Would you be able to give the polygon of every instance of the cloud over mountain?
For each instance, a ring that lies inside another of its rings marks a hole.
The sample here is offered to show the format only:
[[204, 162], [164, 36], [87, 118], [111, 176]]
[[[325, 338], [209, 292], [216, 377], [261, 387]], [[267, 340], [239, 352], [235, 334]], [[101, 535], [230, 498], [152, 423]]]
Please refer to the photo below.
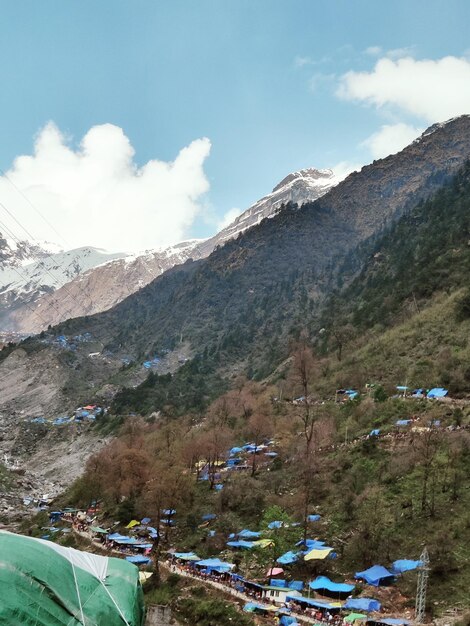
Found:
[[382, 58], [378, 60], [373, 70], [361, 72], [353, 71], [348, 72], [341, 77], [337, 94], [343, 99], [363, 102], [381, 108], [389, 107], [415, 116], [429, 122], [440, 122], [462, 114], [470, 113], [470, 61], [464, 58], [449, 56], [436, 60], [416, 60], [410, 56], [394, 60], [390, 58]]
[[[16, 158], [7, 176], [66, 241], [58, 242], [69, 247], [88, 245], [116, 250], [135, 251], [173, 243], [184, 238], [202, 207], [203, 197], [210, 187], [204, 172], [204, 163], [210, 152], [211, 144], [208, 138], [197, 139], [181, 149], [175, 159], [169, 162], [152, 159], [139, 168], [134, 161], [135, 150], [121, 128], [110, 124], [94, 126], [84, 136], [78, 146], [74, 147], [66, 136], [53, 123], [49, 123], [39, 133], [35, 142], [33, 154]], [[0, 177], [0, 191], [5, 205], [21, 224], [25, 225], [36, 239], [45, 240], [57, 239], [57, 235], [10, 182], [4, 177]], [[24, 239], [26, 235], [12, 218], [3, 214], [2, 218], [19, 238]]]

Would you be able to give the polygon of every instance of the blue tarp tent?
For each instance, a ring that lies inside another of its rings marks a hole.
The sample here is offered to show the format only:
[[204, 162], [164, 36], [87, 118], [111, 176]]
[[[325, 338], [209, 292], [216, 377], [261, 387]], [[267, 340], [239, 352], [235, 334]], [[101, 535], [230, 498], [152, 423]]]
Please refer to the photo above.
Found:
[[386, 584], [391, 583], [394, 577], [394, 574], [390, 572], [384, 567], [380, 565], [374, 565], [368, 569], [361, 572], [357, 572], [355, 575], [355, 578], [362, 579], [367, 583], [374, 586], [378, 586], [382, 584]]
[[308, 515], [307, 520], [309, 522], [315, 522], [320, 520], [320, 515], [316, 514], [311, 514], [313, 515]]
[[258, 612], [266, 613], [268, 609], [264, 606], [260, 604], [249, 602], [244, 605], [243, 610], [246, 612], [255, 612], [260, 611]]
[[355, 585], [351, 585], [344, 583], [336, 583], [332, 581], [326, 576], [318, 576], [314, 581], [309, 583], [309, 587], [314, 590], [324, 590], [340, 594], [343, 593], [349, 593], [354, 590]]
[[379, 436], [380, 432], [380, 429], [374, 429], [372, 430], [371, 430], [370, 434], [371, 438], [373, 436]]
[[302, 591], [304, 585], [303, 581], [295, 581], [295, 580], [288, 583], [288, 588], [291, 589], [298, 591]]
[[427, 397], [431, 399], [434, 398], [441, 398], [446, 396], [448, 392], [449, 391], [443, 388], [433, 388], [427, 393]]
[[380, 601], [374, 599], [366, 598], [350, 598], [345, 602], [344, 608], [349, 609], [360, 610], [368, 612], [379, 611], [381, 607]]
[[282, 521], [273, 521], [268, 524], [268, 528], [272, 530], [273, 529], [278, 529], [282, 527], [283, 523]]
[[176, 558], [180, 560], [189, 561], [198, 561], [200, 560], [198, 556], [193, 552], [182, 552], [184, 553], [179, 552], [172, 553], [172, 555]]
[[295, 553], [291, 551], [287, 552], [281, 556], [276, 560], [277, 563], [285, 565], [293, 563], [297, 561], [298, 559], [298, 553]]
[[243, 529], [240, 533], [238, 533], [239, 538], [250, 539], [255, 539], [259, 538], [261, 534], [260, 532], [252, 531], [247, 529]]
[[239, 453], [243, 452], [243, 448], [241, 447], [232, 447], [229, 452], [230, 456], [232, 456]]
[[282, 626], [299, 626], [299, 624], [296, 619], [295, 617], [288, 615], [283, 615], [280, 619], [279, 625]]
[[408, 426], [411, 422], [411, 420], [409, 419], [405, 419], [401, 420], [397, 420], [396, 423], [397, 426]]
[[286, 581], [282, 579], [271, 579], [270, 582], [270, 586], [275, 587], [285, 588], [287, 585], [286, 586]]
[[213, 513], [210, 513], [203, 515], [202, 518], [203, 521], [208, 521], [216, 519], [217, 515]]
[[286, 600], [289, 601], [293, 601], [298, 602], [302, 604], [307, 604], [307, 605], [322, 609], [335, 610], [339, 611], [341, 607], [330, 603], [325, 601], [317, 600], [312, 598], [308, 598], [301, 596], [293, 596], [287, 595]]
[[395, 574], [400, 574], [404, 572], [414, 570], [422, 565], [421, 561], [417, 560], [402, 559], [400, 560], [396, 560], [392, 565], [392, 569]]
[[151, 518], [147, 517], [145, 517], [141, 520], [141, 524], [149, 524], [151, 522]]
[[133, 556], [126, 556], [126, 560], [136, 565], [146, 564], [150, 563], [150, 558], [140, 555], [137, 555]]
[[239, 540], [237, 541], [228, 541], [226, 545], [232, 548], [251, 549], [254, 547], [254, 543], [249, 541]]
[[229, 563], [224, 562], [217, 558], [209, 559], [198, 561], [194, 564], [198, 567], [206, 569], [210, 572], [213, 571], [220, 573], [226, 573], [233, 569], [234, 565]]
[[322, 549], [326, 548], [325, 543], [324, 541], [315, 540], [311, 539], [306, 539], [305, 541], [303, 540], [300, 541], [295, 545], [304, 547], [308, 550], [318, 549]]

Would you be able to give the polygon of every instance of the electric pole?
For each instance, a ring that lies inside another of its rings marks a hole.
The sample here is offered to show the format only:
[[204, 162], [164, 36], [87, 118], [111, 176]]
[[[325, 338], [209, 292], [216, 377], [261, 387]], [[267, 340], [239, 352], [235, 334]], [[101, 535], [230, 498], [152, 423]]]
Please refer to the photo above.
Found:
[[424, 623], [426, 601], [426, 594], [430, 568], [429, 567], [430, 561], [428, 552], [425, 546], [420, 557], [421, 564], [418, 570], [417, 591], [416, 595], [415, 616], [417, 623]]

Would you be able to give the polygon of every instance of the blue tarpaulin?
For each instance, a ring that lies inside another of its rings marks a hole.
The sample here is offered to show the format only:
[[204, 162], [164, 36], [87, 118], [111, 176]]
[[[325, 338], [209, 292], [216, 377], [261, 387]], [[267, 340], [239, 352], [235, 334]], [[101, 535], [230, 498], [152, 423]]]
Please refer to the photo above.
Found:
[[367, 612], [378, 611], [380, 610], [381, 606], [380, 602], [378, 600], [367, 598], [350, 598], [345, 602], [344, 608], [358, 610], [362, 610]]
[[133, 556], [126, 556], [126, 560], [137, 565], [143, 564], [147, 564], [150, 562], [150, 558], [142, 556], [143, 555], [137, 555]]
[[282, 527], [283, 523], [282, 521], [273, 521], [268, 524], [268, 528], [272, 530], [273, 529], [278, 529]]
[[287, 585], [286, 586], [286, 581], [282, 579], [271, 579], [270, 582], [270, 586], [275, 587], [285, 588]]
[[441, 398], [446, 396], [448, 392], [449, 391], [443, 388], [433, 388], [427, 393], [427, 397], [430, 398]]
[[229, 452], [230, 455], [232, 456], [239, 453], [243, 452], [243, 448], [241, 447], [232, 447]]
[[316, 514], [311, 514], [313, 515], [308, 515], [307, 520], [309, 522], [315, 522], [320, 520], [320, 515]]
[[393, 573], [400, 574], [404, 572], [414, 570], [422, 565], [421, 561], [417, 560], [401, 559], [393, 562], [392, 567]]
[[298, 591], [302, 591], [304, 585], [303, 581], [297, 581], [295, 580], [288, 583], [288, 588], [291, 589]]
[[287, 552], [281, 556], [276, 560], [277, 563], [285, 565], [293, 563], [297, 561], [298, 559], [298, 553], [295, 553], [291, 551]]
[[215, 571], [221, 573], [225, 573], [230, 571], [235, 565], [228, 563], [224, 562], [217, 558], [207, 559], [196, 562], [195, 565], [198, 567], [207, 569], [209, 571]]
[[373, 429], [372, 431], [371, 429], [370, 436], [379, 436], [380, 433], [380, 429]]
[[239, 538], [250, 539], [256, 539], [260, 537], [261, 533], [256, 531], [252, 531], [247, 529], [243, 529], [240, 533], [238, 533]]
[[228, 541], [226, 545], [232, 548], [251, 549], [254, 547], [254, 543], [250, 541], [239, 540], [237, 541]]
[[402, 420], [397, 420], [396, 423], [397, 426], [406, 426], [410, 424], [411, 422], [411, 420], [409, 419], [404, 419]]
[[280, 626], [299, 626], [299, 624], [296, 619], [295, 617], [288, 615], [283, 615], [280, 619], [280, 623], [279, 621]]
[[245, 612], [266, 611], [266, 607], [262, 605], [255, 603], [249, 602], [244, 605], [243, 609]]
[[189, 561], [198, 561], [199, 557], [193, 552], [187, 552], [179, 553], [181, 552], [176, 552], [172, 555], [176, 558], [180, 560]]
[[149, 524], [151, 522], [151, 518], [147, 517], [146, 517], [141, 520], [141, 524]]
[[208, 521], [216, 519], [217, 515], [213, 513], [210, 513], [203, 515], [202, 518], [203, 521]]
[[341, 593], [349, 593], [354, 590], [355, 585], [352, 585], [344, 583], [336, 583], [332, 581], [326, 576], [318, 576], [314, 581], [309, 583], [310, 588], [314, 590], [326, 590], [330, 592]]
[[307, 598], [302, 596], [293, 596], [287, 595], [286, 600], [289, 601], [293, 601], [297, 602], [318, 608], [323, 609], [334, 610], [338, 610], [342, 607], [336, 606], [326, 601], [322, 601], [311, 598]]
[[380, 565], [374, 565], [368, 569], [361, 572], [357, 572], [355, 575], [355, 578], [362, 579], [367, 583], [374, 586], [378, 586], [381, 584], [386, 584], [392, 581], [394, 574], [390, 572], [384, 567]]
[[324, 541], [315, 540], [311, 539], [305, 539], [307, 540], [302, 540], [297, 543], [296, 546], [300, 546], [304, 547], [310, 551], [310, 550], [317, 549], [324, 549], [326, 548], [325, 543]]

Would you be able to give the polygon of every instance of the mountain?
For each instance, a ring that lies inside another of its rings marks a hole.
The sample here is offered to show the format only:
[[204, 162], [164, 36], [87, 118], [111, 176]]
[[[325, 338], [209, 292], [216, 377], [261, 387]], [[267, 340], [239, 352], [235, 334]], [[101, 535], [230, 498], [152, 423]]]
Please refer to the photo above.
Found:
[[[283, 205], [291, 201], [299, 205], [315, 200], [323, 195], [339, 181], [332, 171], [309, 168], [292, 173], [277, 185], [272, 192], [257, 202], [236, 218], [234, 222], [209, 239], [185, 241], [169, 247], [153, 250], [104, 263], [92, 265], [90, 270], [77, 272], [69, 277], [64, 286], [49, 284], [41, 298], [37, 292], [27, 300], [28, 307], [22, 306], [19, 294], [12, 302], [5, 301], [3, 317], [0, 321], [6, 329], [25, 333], [38, 332], [50, 324], [57, 324], [66, 319], [100, 312], [108, 309], [143, 287], [175, 265], [179, 265], [190, 259], [196, 260], [207, 257], [217, 247], [259, 223], [263, 219], [275, 215]], [[19, 289], [13, 288], [17, 295]]]
[[321, 304], [337, 278], [337, 273], [347, 254], [394, 223], [424, 199], [432, 195], [454, 176], [470, 156], [470, 116], [464, 116], [429, 130], [401, 152], [376, 162], [351, 175], [315, 202], [305, 204], [300, 209], [290, 206], [218, 248], [206, 259], [187, 263], [172, 269], [109, 311], [84, 319], [71, 320], [59, 326], [54, 333], [72, 334], [89, 332], [115, 354], [130, 352], [135, 358], [177, 348], [181, 340], [188, 342], [193, 353], [211, 355], [228, 374], [243, 371], [255, 376], [267, 375], [271, 366], [284, 355], [288, 336], [304, 327]]
[[[125, 255], [118, 253], [113, 254], [91, 247], [85, 247], [67, 251], [53, 251], [48, 243], [42, 246], [23, 241], [16, 242], [0, 236], [0, 327], [3, 331], [20, 330], [13, 320], [15, 315], [27, 311], [35, 320], [35, 326], [46, 326], [50, 323], [49, 319], [39, 308], [40, 297], [59, 289], [82, 273], [103, 263]], [[73, 300], [70, 293], [64, 288], [64, 295], [73, 307]]]
[[274, 216], [282, 206], [291, 203], [301, 206], [305, 203], [314, 201], [322, 196], [341, 180], [329, 169], [318, 170], [313, 168], [307, 168], [290, 174], [277, 185], [270, 194], [259, 200], [208, 242], [215, 242], [212, 249], [224, 242], [237, 236], [249, 228], [260, 223], [263, 219]]

